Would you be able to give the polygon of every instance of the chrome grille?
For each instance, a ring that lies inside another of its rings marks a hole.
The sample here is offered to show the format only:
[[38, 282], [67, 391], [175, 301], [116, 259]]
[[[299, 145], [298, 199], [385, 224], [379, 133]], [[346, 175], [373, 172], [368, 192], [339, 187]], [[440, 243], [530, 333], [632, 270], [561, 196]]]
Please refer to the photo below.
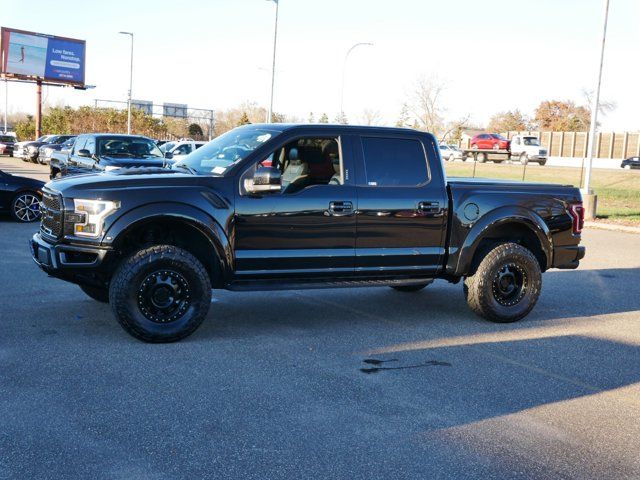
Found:
[[41, 232], [49, 236], [57, 238], [61, 236], [63, 227], [63, 216], [62, 199], [60, 194], [45, 190], [43, 191], [42, 200], [40, 204], [41, 210], [41, 224], [40, 228]]

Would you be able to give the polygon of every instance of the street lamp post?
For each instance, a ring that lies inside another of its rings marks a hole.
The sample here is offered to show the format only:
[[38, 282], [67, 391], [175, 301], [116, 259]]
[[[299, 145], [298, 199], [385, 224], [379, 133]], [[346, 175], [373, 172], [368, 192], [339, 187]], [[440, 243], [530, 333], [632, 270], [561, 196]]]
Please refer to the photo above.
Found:
[[5, 99], [4, 120], [4, 132], [6, 135], [7, 131], [7, 118], [8, 112], [7, 114], [8, 106], [8, 81], [6, 77], [5, 78]]
[[346, 67], [349, 56], [353, 50], [359, 46], [373, 46], [373, 43], [369, 42], [360, 42], [351, 46], [351, 47], [346, 53], [344, 58], [342, 76], [341, 90], [340, 107], [340, 116], [341, 122], [344, 118], [344, 93], [345, 83]]
[[268, 1], [272, 1], [276, 4], [275, 15], [275, 24], [274, 31], [273, 52], [271, 78], [270, 99], [269, 106], [267, 116], [267, 124], [272, 122], [274, 89], [275, 75], [276, 54], [277, 40], [278, 20], [279, 0], [266, 0]]
[[603, 21], [599, 63], [597, 74], [596, 88], [593, 96], [591, 108], [591, 115], [587, 154], [588, 160], [585, 176], [584, 185], [582, 191], [585, 202], [585, 216], [589, 219], [594, 219], [596, 212], [596, 199], [590, 190], [590, 183], [593, 159], [595, 143], [600, 94], [603, 66], [609, 7], [609, 0], [604, 0], [603, 13]]
[[129, 81], [128, 100], [127, 105], [128, 103], [127, 128], [127, 133], [131, 135], [131, 113], [132, 91], [132, 86], [133, 64], [133, 44], [134, 34], [131, 32], [126, 32], [122, 31], [118, 33], [125, 35], [129, 35], [131, 39], [130, 65], [130, 76]]

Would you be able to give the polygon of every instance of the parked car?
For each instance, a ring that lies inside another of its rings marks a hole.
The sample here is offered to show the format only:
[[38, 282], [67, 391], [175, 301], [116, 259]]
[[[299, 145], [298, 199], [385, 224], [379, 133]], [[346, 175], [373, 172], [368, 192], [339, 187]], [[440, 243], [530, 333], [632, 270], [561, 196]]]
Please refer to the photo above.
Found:
[[457, 159], [459, 160], [466, 161], [466, 157], [463, 153], [457, 146], [445, 144], [440, 144], [439, 146], [441, 158], [446, 161], [453, 161]]
[[71, 138], [71, 135], [48, 135], [41, 137], [35, 141], [25, 142], [20, 142], [20, 153], [15, 155], [22, 159], [24, 161], [37, 163], [39, 152], [39, 148], [45, 145], [62, 143]]
[[510, 150], [511, 150], [511, 158], [518, 158], [521, 163], [527, 163], [531, 161], [537, 162], [541, 165], [545, 165], [547, 160], [547, 150], [541, 146], [539, 139], [535, 136], [527, 135], [516, 135], [511, 140]]
[[491, 133], [481, 133], [483, 134], [478, 134], [473, 137], [470, 143], [471, 149], [490, 150], [510, 150], [510, 141], [504, 137], [499, 134]]
[[62, 164], [52, 158], [50, 170], [53, 176], [62, 176], [70, 174], [108, 172], [122, 168], [143, 167], [163, 167], [168, 163], [152, 139], [143, 136], [133, 135], [97, 134], [82, 134], [77, 137], [72, 147]]
[[58, 140], [56, 141], [60, 143], [47, 143], [40, 147], [37, 160], [42, 165], [50, 164], [51, 156], [54, 151], [59, 151], [65, 149], [69, 150], [72, 146], [75, 140], [76, 136], [72, 136], [63, 141]]
[[[24, 161], [28, 161], [28, 154], [27, 145], [35, 142], [29, 139], [28, 141], [16, 142], [14, 146], [14, 157], [20, 158]], [[35, 140], [35, 141], [41, 144], [49, 138], [54, 135], [44, 135]]]
[[175, 161], [179, 160], [206, 144], [208, 142], [202, 141], [197, 141], [190, 140], [186, 141], [168, 142], [159, 147], [166, 158]]
[[10, 135], [0, 134], [0, 155], [6, 155], [12, 157], [14, 153], [15, 141], [15, 137]]
[[640, 169], [640, 157], [636, 156], [625, 159], [621, 163], [621, 168], [628, 169]]
[[30, 178], [12, 175], [6, 172], [0, 170], [0, 212], [8, 212], [16, 220], [20, 222], [32, 222], [40, 219], [40, 201], [44, 182]]
[[122, 168], [109, 175], [70, 176], [50, 182], [43, 191], [43, 222], [31, 242], [32, 257], [49, 275], [78, 284], [89, 297], [109, 303], [120, 325], [133, 336], [147, 342], [172, 342], [192, 334], [207, 316], [213, 289], [245, 290], [388, 285], [402, 292], [416, 292], [439, 278], [455, 283], [464, 279], [464, 294], [472, 311], [493, 322], [511, 322], [523, 318], [534, 308], [541, 291], [541, 273], [551, 268], [576, 268], [586, 252], [580, 244], [584, 213], [580, 190], [566, 185], [446, 178], [437, 150], [437, 142], [431, 134], [408, 129], [330, 125], [245, 125], [222, 135], [171, 167], [140, 175]]

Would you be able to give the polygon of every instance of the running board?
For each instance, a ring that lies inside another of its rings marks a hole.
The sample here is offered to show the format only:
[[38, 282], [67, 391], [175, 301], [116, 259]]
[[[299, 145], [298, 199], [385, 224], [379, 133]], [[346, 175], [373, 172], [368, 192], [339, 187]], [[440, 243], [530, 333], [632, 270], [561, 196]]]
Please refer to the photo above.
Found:
[[341, 288], [366, 287], [370, 287], [426, 285], [433, 283], [434, 278], [414, 278], [412, 279], [399, 279], [389, 280], [385, 279], [373, 280], [346, 280], [328, 281], [306, 280], [289, 281], [277, 280], [256, 280], [252, 281], [246, 280], [234, 281], [225, 288], [231, 291], [262, 291], [285, 290], [318, 289]]

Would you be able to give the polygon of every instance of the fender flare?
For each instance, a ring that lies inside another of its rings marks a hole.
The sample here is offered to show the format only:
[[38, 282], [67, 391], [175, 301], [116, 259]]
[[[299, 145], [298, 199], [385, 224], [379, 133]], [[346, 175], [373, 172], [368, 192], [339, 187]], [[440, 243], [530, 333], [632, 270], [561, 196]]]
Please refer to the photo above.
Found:
[[116, 246], [127, 233], [145, 223], [149, 223], [155, 220], [165, 220], [172, 219], [178, 222], [186, 223], [195, 228], [207, 238], [217, 257], [217, 266], [222, 282], [226, 282], [230, 278], [233, 262], [233, 255], [227, 235], [216, 219], [201, 209], [185, 204], [173, 202], [159, 202], [145, 205], [129, 210], [113, 221], [108, 227], [102, 239], [102, 244], [111, 247]]
[[546, 269], [550, 269], [553, 261], [553, 240], [550, 231], [543, 219], [535, 212], [524, 207], [508, 206], [495, 209], [482, 216], [473, 226], [467, 235], [463, 244], [460, 248], [454, 270], [454, 275], [464, 275], [469, 271], [476, 251], [482, 241], [494, 228], [508, 224], [516, 224], [523, 225], [534, 233], [538, 239], [546, 258]]

